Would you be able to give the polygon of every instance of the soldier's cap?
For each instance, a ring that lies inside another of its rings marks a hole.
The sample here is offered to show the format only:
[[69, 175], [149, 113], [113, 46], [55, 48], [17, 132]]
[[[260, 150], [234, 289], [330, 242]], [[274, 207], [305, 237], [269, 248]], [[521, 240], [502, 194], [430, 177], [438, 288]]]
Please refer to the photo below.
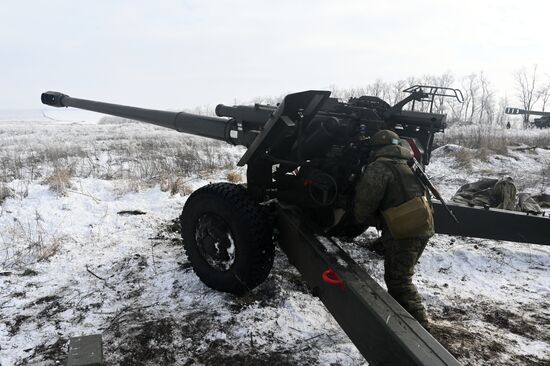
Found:
[[400, 137], [394, 132], [390, 130], [380, 130], [375, 133], [370, 139], [369, 144], [372, 146], [377, 146], [396, 145], [400, 145], [401, 143]]

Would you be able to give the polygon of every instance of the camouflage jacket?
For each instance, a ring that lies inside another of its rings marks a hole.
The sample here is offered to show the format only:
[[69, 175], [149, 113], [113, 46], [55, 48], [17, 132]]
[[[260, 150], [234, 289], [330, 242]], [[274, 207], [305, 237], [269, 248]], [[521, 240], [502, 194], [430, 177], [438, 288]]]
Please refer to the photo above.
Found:
[[[357, 184], [353, 207], [355, 219], [360, 223], [367, 223], [372, 226], [376, 225], [384, 231], [384, 224], [380, 212], [392, 207], [398, 206], [412, 198], [426, 194], [424, 187], [420, 183], [406, 163], [412, 156], [411, 151], [399, 145], [388, 145], [373, 152], [373, 162], [369, 164]], [[427, 238], [434, 233], [426, 233]]]

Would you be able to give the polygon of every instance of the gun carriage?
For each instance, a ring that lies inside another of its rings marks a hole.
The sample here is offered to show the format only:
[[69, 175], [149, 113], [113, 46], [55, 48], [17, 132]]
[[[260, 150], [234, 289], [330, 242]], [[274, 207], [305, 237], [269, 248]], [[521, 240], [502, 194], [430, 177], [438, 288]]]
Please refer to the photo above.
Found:
[[[380, 129], [391, 129], [398, 133], [404, 145], [408, 143], [421, 167], [429, 164], [435, 133], [445, 131], [445, 115], [431, 112], [435, 98], [451, 97], [460, 103], [463, 99], [460, 91], [456, 89], [416, 85], [405, 90], [408, 96], [393, 106], [377, 97], [363, 96], [344, 102], [330, 97], [330, 92], [313, 90], [288, 95], [277, 105], [230, 106], [218, 105], [215, 110], [217, 117], [200, 116], [181, 112], [160, 111], [73, 98], [58, 92], [42, 93], [42, 102], [55, 107], [74, 107], [141, 121], [187, 133], [247, 147], [238, 165], [247, 167], [247, 184], [214, 183], [198, 189], [188, 198], [181, 215], [182, 234], [186, 252], [195, 272], [205, 284], [217, 290], [238, 294], [251, 290], [266, 279], [273, 264], [275, 240], [302, 274], [313, 294], [319, 297], [368, 361], [373, 364], [396, 365], [458, 365], [457, 361], [360, 267], [340, 247], [332, 235], [354, 236], [364, 231], [365, 227], [336, 224], [335, 210], [347, 210], [354, 193], [354, 187], [368, 161], [370, 136]], [[451, 205], [461, 224], [457, 224], [446, 214], [443, 206], [434, 202], [436, 231], [440, 233], [548, 244], [549, 226], [546, 218], [521, 215], [457, 205]], [[414, 110], [419, 103], [428, 103], [429, 113]], [[505, 224], [488, 226], [497, 217]]]

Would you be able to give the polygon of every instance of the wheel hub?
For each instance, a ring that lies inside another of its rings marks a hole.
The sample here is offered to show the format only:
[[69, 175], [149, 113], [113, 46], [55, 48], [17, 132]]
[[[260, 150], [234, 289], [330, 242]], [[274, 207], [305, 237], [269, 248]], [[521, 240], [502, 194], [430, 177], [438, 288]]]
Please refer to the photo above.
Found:
[[196, 243], [200, 253], [210, 266], [219, 271], [228, 271], [235, 261], [235, 246], [233, 237], [229, 226], [223, 218], [213, 213], [206, 213], [198, 218], [195, 234]]

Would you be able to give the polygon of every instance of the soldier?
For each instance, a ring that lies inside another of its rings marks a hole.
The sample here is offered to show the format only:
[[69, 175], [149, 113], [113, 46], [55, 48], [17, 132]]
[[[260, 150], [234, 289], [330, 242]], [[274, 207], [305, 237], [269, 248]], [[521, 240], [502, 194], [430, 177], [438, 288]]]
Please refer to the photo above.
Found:
[[[407, 163], [412, 157], [410, 150], [401, 146], [400, 138], [396, 133], [388, 130], [380, 130], [370, 140], [373, 147], [370, 158], [371, 162], [368, 166], [357, 184], [353, 210], [356, 221], [363, 224], [375, 225], [382, 230], [382, 240], [385, 252], [385, 280], [389, 294], [403, 306], [423, 327], [428, 328], [428, 319], [419, 294], [412, 281], [415, 266], [426, 246], [429, 238], [434, 235], [433, 226], [433, 221], [426, 227], [422, 228], [410, 237], [397, 239], [393, 237], [382, 214], [386, 209], [399, 206], [415, 197], [421, 197], [427, 194], [426, 190], [417, 179]], [[432, 216], [431, 205], [428, 205], [430, 219]]]

